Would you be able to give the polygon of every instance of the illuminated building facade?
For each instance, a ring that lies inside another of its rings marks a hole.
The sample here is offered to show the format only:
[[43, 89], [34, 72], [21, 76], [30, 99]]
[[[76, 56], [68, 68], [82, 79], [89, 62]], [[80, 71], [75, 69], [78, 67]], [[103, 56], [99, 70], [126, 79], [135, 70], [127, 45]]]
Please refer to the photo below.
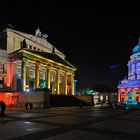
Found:
[[10, 92], [25, 91], [38, 88], [41, 79], [46, 81], [46, 88], [50, 89], [52, 94], [74, 95], [74, 73], [76, 70], [76, 68], [68, 62], [65, 59], [66, 56], [51, 44], [48, 42], [47, 38], [47, 34], [42, 34], [39, 28], [35, 31], [35, 35], [33, 35], [25, 33], [11, 29], [6, 29], [1, 32], [0, 37], [0, 91], [5, 92]]
[[127, 100], [129, 92], [131, 89], [133, 92], [133, 96], [132, 98], [137, 101], [138, 104], [140, 101], [140, 39], [138, 43], [132, 50], [132, 55], [130, 57], [130, 61], [128, 63], [128, 78], [125, 78], [119, 83], [118, 88], [118, 102], [122, 103], [123, 102]]

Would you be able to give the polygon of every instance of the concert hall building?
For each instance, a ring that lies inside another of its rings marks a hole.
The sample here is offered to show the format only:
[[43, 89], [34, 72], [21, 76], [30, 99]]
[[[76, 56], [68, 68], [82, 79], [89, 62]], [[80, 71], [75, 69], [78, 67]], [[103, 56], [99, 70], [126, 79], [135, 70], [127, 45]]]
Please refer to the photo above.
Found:
[[[6, 28], [6, 29], [1, 32], [0, 35], [0, 89], [1, 93], [5, 92], [9, 92], [13, 93], [13, 95], [20, 92], [21, 91], [28, 91], [34, 89], [39, 88], [39, 84], [41, 80], [47, 81], [46, 82], [46, 88], [50, 89], [51, 93], [53, 94], [74, 95], [74, 73], [77, 69], [65, 59], [66, 57], [65, 55], [51, 44], [48, 42], [47, 38], [47, 34], [43, 34], [38, 27], [34, 35], [17, 31], [13, 29]], [[1, 94], [0, 98], [3, 98]]]

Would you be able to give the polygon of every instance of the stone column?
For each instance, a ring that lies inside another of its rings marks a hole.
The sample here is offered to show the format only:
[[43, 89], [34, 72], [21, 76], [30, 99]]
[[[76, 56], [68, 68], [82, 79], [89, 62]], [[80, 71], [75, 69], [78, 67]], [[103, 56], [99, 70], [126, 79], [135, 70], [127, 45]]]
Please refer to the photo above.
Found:
[[21, 74], [22, 86], [22, 90], [25, 91], [26, 89], [26, 65], [27, 59], [26, 58], [22, 58], [22, 67]]
[[71, 76], [71, 94], [74, 95], [74, 73], [72, 73]]
[[38, 88], [40, 80], [40, 77], [39, 64], [41, 62], [37, 61], [36, 60], [35, 69], [35, 88]]
[[76, 86], [77, 80], [74, 80], [74, 95], [76, 95]]
[[121, 90], [119, 88], [118, 93], [118, 101], [120, 104], [121, 99], [120, 95], [121, 97]]
[[59, 83], [60, 85], [60, 70], [61, 69], [57, 68], [56, 77], [56, 93], [59, 94], [60, 94], [60, 88], [59, 90], [60, 86]]
[[65, 72], [64, 75], [64, 94], [67, 95], [67, 72]]
[[50, 89], [50, 66], [47, 66], [47, 82], [46, 80], [47, 84], [47, 88]]
[[136, 66], [137, 63], [136, 62], [134, 63], [135, 67], [135, 71], [134, 69], [135, 75], [135, 81], [137, 78], [137, 64]]
[[131, 79], [131, 65], [130, 60], [127, 65], [128, 67], [128, 79]]

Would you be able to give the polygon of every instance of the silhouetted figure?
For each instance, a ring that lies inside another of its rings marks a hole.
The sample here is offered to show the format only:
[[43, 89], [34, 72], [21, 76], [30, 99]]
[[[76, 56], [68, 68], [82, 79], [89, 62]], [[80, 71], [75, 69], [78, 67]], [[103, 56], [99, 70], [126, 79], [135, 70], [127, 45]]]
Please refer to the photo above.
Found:
[[29, 103], [30, 108], [32, 111], [33, 105], [32, 103]]
[[55, 54], [55, 47], [53, 47], [52, 53]]
[[1, 101], [0, 100], [1, 112], [1, 116], [4, 117], [5, 115], [6, 106], [5, 102]]
[[27, 44], [25, 40], [25, 38], [22, 43], [22, 47], [21, 45], [22, 48], [27, 48]]
[[28, 102], [26, 102], [25, 104], [25, 108], [27, 111], [28, 107]]

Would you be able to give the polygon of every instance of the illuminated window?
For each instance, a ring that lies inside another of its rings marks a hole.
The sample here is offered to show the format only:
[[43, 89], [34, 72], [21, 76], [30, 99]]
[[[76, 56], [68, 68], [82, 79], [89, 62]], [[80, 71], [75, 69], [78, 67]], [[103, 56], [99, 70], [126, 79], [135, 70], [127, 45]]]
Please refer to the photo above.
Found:
[[45, 80], [45, 73], [44, 72], [40, 72], [40, 79]]
[[60, 81], [62, 84], [63, 79], [62, 75], [61, 77], [60, 75]]
[[17, 76], [20, 77], [21, 77], [21, 67], [17, 67]]
[[103, 96], [100, 96], [100, 100], [102, 101], [103, 100]]
[[53, 82], [55, 81], [55, 77], [52, 73], [52, 75], [50, 75], [50, 81]]
[[3, 77], [0, 77], [0, 89], [4, 88], [4, 81]]
[[2, 64], [0, 64], [0, 73], [3, 73], [4, 71], [4, 65]]
[[108, 100], [108, 96], [106, 96], [106, 100]]
[[34, 79], [35, 77], [35, 71], [30, 69], [29, 72], [29, 77], [30, 79]]

